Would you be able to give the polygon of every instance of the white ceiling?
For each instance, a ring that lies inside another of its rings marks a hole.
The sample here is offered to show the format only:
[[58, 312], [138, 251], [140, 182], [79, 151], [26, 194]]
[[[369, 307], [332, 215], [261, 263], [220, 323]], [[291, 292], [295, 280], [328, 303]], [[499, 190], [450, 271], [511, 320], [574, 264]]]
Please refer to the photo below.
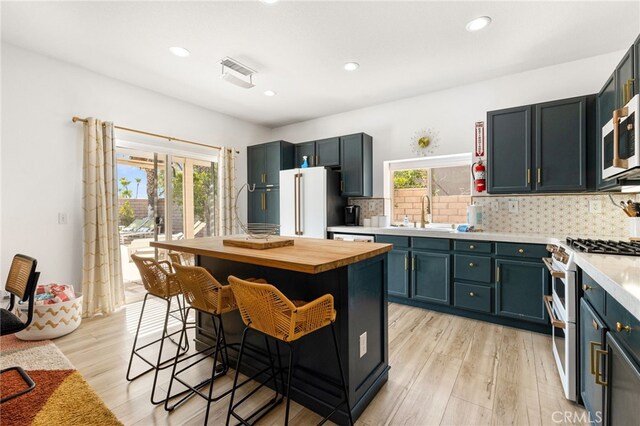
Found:
[[[508, 74], [611, 52], [628, 47], [640, 30], [640, 2], [452, 2], [377, 2], [369, 1], [339, 2], [304, 2], [282, 1], [269, 5], [258, 1], [227, 2], [2, 2], [2, 37], [3, 41], [64, 60], [115, 78], [249, 121], [273, 127], [354, 109]], [[238, 88], [220, 80], [219, 58], [230, 56], [259, 71], [254, 80], [257, 86], [249, 90]], [[481, 15], [493, 17], [493, 24], [477, 34], [464, 30], [468, 20]], [[167, 49], [172, 46], [184, 46], [193, 54], [186, 59], [174, 57]], [[357, 60], [362, 68], [350, 73], [343, 70], [343, 63]], [[276, 90], [277, 96], [268, 98], [261, 93], [267, 89]]]

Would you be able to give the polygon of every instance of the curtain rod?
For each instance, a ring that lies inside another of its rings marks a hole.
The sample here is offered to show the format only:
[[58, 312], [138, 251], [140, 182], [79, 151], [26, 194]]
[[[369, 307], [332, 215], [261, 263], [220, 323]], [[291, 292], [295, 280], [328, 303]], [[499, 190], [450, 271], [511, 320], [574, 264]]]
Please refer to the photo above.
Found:
[[[223, 149], [223, 147], [195, 142], [177, 138], [159, 134], [119, 126], [114, 125], [114, 128], [125, 131], [129, 132], [136, 133], [159, 138], [168, 140], [169, 141], [176, 141], [189, 144], [210, 148], [219, 149]], [[71, 118], [74, 123], [79, 121], [84, 123], [88, 120], [75, 116]], [[241, 152], [237, 150], [235, 151], [238, 155]], [[226, 149], [232, 152], [232, 149], [228, 148]]]

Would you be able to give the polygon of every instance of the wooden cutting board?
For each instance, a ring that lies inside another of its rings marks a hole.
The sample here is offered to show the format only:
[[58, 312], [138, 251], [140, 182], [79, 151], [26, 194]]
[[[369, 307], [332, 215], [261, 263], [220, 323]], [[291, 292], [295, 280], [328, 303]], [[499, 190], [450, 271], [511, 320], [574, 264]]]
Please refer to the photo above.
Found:
[[223, 239], [223, 245], [237, 247], [260, 250], [282, 247], [294, 245], [294, 240], [290, 238], [274, 236], [267, 239], [254, 239], [247, 237], [241, 237], [227, 238]]

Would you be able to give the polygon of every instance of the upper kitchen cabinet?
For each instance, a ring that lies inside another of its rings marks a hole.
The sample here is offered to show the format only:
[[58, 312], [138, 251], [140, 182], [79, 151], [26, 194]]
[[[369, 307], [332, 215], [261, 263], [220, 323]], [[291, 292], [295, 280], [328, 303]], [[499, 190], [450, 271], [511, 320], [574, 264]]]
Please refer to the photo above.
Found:
[[635, 42], [633, 47], [634, 65], [634, 75], [633, 94], [635, 95], [640, 93], [640, 34]]
[[631, 46], [622, 59], [616, 68], [615, 72], [616, 100], [616, 108], [619, 108], [626, 104], [631, 98], [634, 92], [634, 46]]
[[487, 118], [488, 151], [487, 156], [488, 178], [488, 192], [494, 194], [517, 193], [540, 193], [583, 192], [594, 186], [595, 174], [595, 155], [592, 151], [595, 145], [595, 104], [593, 95], [489, 112]]
[[372, 196], [372, 170], [373, 166], [372, 155], [372, 137], [364, 133], [354, 134], [340, 137], [340, 146], [341, 168], [342, 180], [341, 184], [343, 197], [368, 197]]
[[318, 166], [337, 167], [341, 165], [340, 156], [340, 137], [334, 137], [321, 140], [315, 141], [315, 155], [314, 164]]
[[615, 180], [603, 180], [602, 175], [603, 154], [602, 147], [602, 128], [612, 117], [613, 110], [616, 109], [616, 75], [614, 72], [608, 79], [598, 94], [596, 100], [596, 187], [598, 191], [611, 190], [619, 190], [619, 186]]
[[314, 159], [315, 161], [315, 151], [316, 143], [313, 141], [307, 142], [295, 144], [294, 148], [295, 154], [294, 168], [298, 168], [302, 166], [304, 159], [303, 157], [306, 156], [309, 167], [315, 166]]
[[247, 147], [248, 157], [248, 184], [258, 187], [266, 187], [279, 185], [279, 171], [293, 168], [294, 145], [284, 141], [276, 141]]
[[525, 106], [497, 111], [487, 112], [487, 124], [488, 150], [487, 154], [488, 172], [488, 193], [522, 193], [531, 191], [531, 132], [532, 110], [531, 106]]
[[[535, 174], [535, 190], [539, 192], [577, 192], [587, 190], [587, 97], [569, 99], [535, 105], [535, 161], [536, 165]], [[592, 130], [589, 136], [594, 137]], [[594, 99], [588, 99], [591, 104]]]

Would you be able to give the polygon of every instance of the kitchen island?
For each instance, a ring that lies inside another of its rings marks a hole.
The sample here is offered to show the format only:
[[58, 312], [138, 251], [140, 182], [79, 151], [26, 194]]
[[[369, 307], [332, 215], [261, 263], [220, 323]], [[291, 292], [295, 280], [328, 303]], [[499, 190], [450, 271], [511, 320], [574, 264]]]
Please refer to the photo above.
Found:
[[[387, 254], [392, 248], [392, 244], [367, 243], [298, 238], [293, 238], [294, 245], [260, 250], [223, 245], [223, 236], [167, 242], [152, 242], [152, 247], [194, 254], [198, 265], [205, 267], [220, 281], [226, 281], [229, 275], [245, 278], [254, 277], [263, 278], [283, 292], [288, 298], [309, 301], [328, 293], [333, 295], [337, 313], [336, 328], [353, 416], [356, 420], [388, 378], [387, 283]], [[339, 388], [322, 387], [309, 373], [319, 374], [339, 384], [339, 374], [332, 346], [330, 329], [326, 329], [301, 339], [296, 350], [296, 372], [293, 385], [313, 394], [313, 399], [292, 389], [292, 399], [324, 416], [331, 410], [324, 403], [333, 406], [342, 397]], [[239, 343], [244, 326], [237, 310], [223, 316], [227, 344]], [[263, 366], [258, 362], [243, 361], [242, 373], [252, 374]], [[213, 343], [212, 333], [197, 332], [196, 342]], [[197, 320], [205, 329], [213, 330], [210, 317], [198, 315]], [[256, 334], [250, 334], [249, 342], [256, 347], [264, 347], [264, 340]], [[335, 422], [346, 425], [347, 417], [345, 411], [339, 411], [331, 418]], [[230, 351], [231, 365], [235, 366], [236, 352]], [[285, 345], [281, 345], [283, 358], [287, 356]]]

